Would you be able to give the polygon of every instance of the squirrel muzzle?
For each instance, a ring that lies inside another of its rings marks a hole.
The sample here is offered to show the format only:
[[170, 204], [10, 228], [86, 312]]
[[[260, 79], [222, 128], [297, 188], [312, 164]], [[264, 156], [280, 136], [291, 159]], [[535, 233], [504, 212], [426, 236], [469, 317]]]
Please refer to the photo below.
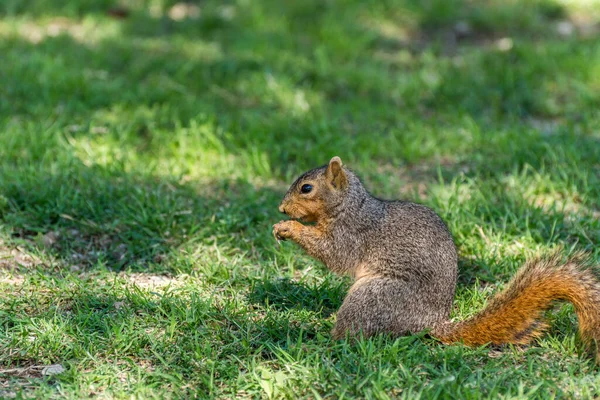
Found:
[[304, 222], [313, 222], [317, 219], [315, 214], [309, 209], [300, 204], [295, 203], [292, 201], [287, 200], [287, 195], [278, 207], [279, 211], [291, 218], [291, 219]]

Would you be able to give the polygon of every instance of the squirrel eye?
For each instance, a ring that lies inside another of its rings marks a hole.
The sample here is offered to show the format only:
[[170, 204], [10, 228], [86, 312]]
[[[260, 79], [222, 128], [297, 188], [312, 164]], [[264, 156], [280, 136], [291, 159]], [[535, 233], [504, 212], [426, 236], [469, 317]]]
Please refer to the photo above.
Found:
[[301, 188], [301, 193], [306, 194], [311, 192], [313, 188], [313, 186], [309, 184], [304, 184]]

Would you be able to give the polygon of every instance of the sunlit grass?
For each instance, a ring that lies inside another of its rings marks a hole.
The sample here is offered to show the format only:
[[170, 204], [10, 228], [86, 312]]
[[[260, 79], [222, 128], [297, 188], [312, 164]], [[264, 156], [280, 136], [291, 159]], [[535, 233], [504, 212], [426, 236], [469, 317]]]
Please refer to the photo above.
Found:
[[[571, 306], [550, 312], [550, 333], [527, 349], [445, 346], [424, 335], [395, 339], [382, 337], [350, 343], [331, 341], [329, 333], [350, 281], [332, 275], [290, 243], [275, 244], [270, 227], [281, 218], [276, 206], [293, 177], [338, 155], [363, 178], [369, 190], [380, 197], [414, 199], [431, 206], [446, 220], [460, 250], [460, 278], [452, 318], [473, 316], [528, 258], [557, 247], [588, 250], [599, 261], [600, 226], [599, 43], [593, 20], [598, 11], [593, 1], [413, 2], [236, 1], [183, 4], [172, 1], [96, 1], [60, 2], [7, 0], [0, 5], [0, 351], [0, 397], [61, 398], [197, 397], [204, 398], [382, 398], [593, 397], [600, 393], [596, 367], [582, 352]], [[42, 376], [42, 367], [60, 363], [67, 371], [55, 376]]]

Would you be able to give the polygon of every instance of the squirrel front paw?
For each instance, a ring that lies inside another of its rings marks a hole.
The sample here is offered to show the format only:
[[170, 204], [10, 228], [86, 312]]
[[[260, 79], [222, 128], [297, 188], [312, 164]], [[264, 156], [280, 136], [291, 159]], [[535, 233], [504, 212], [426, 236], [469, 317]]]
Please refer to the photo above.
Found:
[[302, 225], [296, 221], [290, 220], [286, 221], [281, 221], [273, 226], [273, 234], [276, 240], [285, 240], [289, 238], [292, 238], [294, 230], [298, 228], [297, 225]]

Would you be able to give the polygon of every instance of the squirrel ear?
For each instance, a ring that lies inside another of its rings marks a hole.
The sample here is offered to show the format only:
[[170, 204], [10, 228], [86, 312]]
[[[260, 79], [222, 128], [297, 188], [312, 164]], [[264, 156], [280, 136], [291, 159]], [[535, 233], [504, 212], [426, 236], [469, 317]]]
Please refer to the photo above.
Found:
[[328, 181], [334, 188], [339, 189], [343, 189], [347, 186], [348, 182], [346, 174], [342, 167], [342, 162], [339, 156], [334, 156], [330, 161], [327, 170], [326, 174]]

